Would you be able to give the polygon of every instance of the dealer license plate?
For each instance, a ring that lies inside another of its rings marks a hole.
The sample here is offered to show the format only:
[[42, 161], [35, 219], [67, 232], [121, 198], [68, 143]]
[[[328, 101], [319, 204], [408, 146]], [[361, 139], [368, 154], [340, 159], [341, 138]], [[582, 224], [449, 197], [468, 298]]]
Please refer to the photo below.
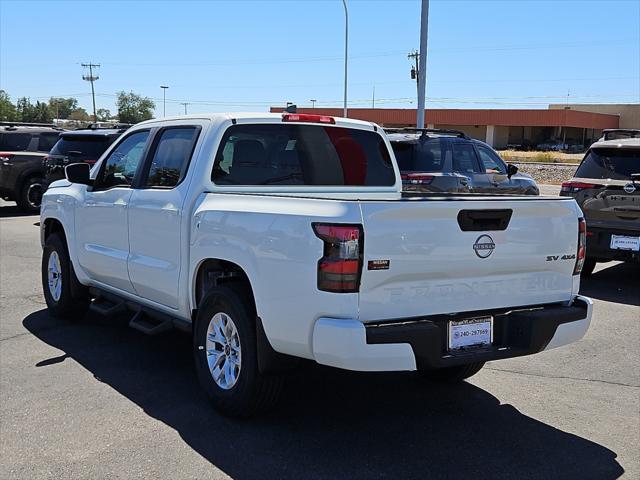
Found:
[[611, 235], [611, 239], [610, 248], [613, 249], [640, 251], [640, 237], [629, 236], [615, 235]]
[[450, 321], [448, 331], [448, 347], [450, 351], [460, 350], [466, 348], [486, 346], [491, 345], [493, 338], [492, 334], [493, 316], [485, 316], [456, 321]]

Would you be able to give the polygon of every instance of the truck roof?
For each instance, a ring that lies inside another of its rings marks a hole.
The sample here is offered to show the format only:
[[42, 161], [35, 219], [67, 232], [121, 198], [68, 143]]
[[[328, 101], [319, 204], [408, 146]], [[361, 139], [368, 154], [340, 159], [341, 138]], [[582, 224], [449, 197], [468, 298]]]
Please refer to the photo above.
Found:
[[[282, 119], [283, 113], [249, 112], [231, 112], [227, 113], [213, 113], [195, 114], [167, 117], [149, 120], [140, 123], [136, 125], [147, 125], [157, 123], [163, 123], [173, 121], [196, 119], [203, 119], [220, 122], [226, 120], [252, 120], [257, 122], [264, 121], [271, 122]], [[355, 119], [340, 117], [334, 117], [337, 126], [356, 128], [363, 128], [370, 129], [373, 127], [380, 129], [382, 128], [372, 122], [364, 121]]]

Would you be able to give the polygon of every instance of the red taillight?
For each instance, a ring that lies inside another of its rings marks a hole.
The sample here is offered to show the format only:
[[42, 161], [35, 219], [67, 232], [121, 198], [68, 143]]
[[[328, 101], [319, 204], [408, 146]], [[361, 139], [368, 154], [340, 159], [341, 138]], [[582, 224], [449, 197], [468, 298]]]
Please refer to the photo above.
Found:
[[362, 268], [363, 234], [361, 225], [329, 224], [314, 223], [312, 226], [315, 234], [324, 242], [323, 256], [318, 262], [317, 286], [319, 290], [338, 293], [349, 293], [358, 292]]
[[584, 218], [578, 218], [578, 245], [576, 257], [576, 263], [574, 269], [574, 275], [580, 274], [583, 267], [586, 256], [586, 222]]
[[308, 114], [289, 114], [285, 113], [282, 117], [283, 122], [301, 122], [316, 123], [331, 124], [335, 124], [335, 120], [334, 117], [324, 115]]
[[427, 174], [419, 173], [405, 173], [400, 175], [403, 183], [410, 184], [430, 184], [433, 180], [435, 176]]
[[569, 182], [563, 182], [561, 186], [561, 193], [576, 193], [582, 190], [587, 189], [598, 188], [602, 185], [580, 182], [575, 182], [571, 181]]

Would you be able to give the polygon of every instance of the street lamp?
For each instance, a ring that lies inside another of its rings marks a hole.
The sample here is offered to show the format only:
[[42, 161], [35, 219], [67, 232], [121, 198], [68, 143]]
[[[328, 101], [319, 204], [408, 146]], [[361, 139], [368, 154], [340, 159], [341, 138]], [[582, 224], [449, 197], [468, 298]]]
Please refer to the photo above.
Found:
[[345, 14], [345, 48], [344, 71], [344, 95], [343, 116], [347, 118], [347, 89], [348, 67], [347, 69], [348, 61], [348, 11], [347, 4], [346, 0], [342, 0], [344, 8]]
[[315, 109], [315, 102], [318, 100], [314, 99], [310, 99], [310, 101], [312, 104], [312, 109]]
[[168, 89], [170, 87], [168, 86], [161, 85], [160, 88], [163, 89], [163, 117], [166, 117], [166, 89]]

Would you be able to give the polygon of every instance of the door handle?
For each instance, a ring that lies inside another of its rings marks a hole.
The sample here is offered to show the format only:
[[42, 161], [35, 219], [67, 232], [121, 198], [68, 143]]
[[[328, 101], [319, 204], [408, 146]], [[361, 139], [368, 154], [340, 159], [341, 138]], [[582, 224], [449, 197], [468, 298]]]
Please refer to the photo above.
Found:
[[127, 202], [126, 202], [122, 199], [118, 199], [112, 204], [115, 206], [121, 207], [125, 207], [127, 206]]

